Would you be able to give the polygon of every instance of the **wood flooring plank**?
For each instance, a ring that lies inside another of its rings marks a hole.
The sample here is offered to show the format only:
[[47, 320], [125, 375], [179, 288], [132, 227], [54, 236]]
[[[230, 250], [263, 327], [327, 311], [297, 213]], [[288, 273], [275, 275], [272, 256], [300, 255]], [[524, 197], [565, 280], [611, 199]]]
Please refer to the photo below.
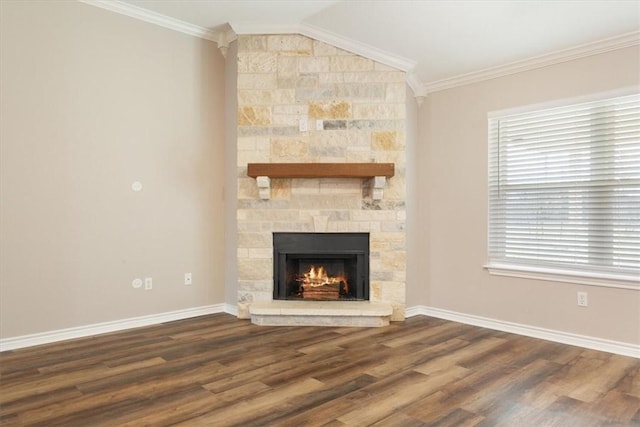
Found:
[[198, 426], [382, 426], [567, 427], [640, 426], [640, 360], [418, 315], [382, 328], [258, 326], [226, 314], [218, 314], [0, 353], [0, 426], [156, 426], [171, 425]]

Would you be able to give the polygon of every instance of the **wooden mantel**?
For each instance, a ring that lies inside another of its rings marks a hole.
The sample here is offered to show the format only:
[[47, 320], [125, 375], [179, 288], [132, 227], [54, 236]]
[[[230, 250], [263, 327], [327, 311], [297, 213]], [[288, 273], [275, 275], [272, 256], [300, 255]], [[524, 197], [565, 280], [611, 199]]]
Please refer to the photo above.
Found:
[[383, 196], [383, 190], [386, 184], [386, 178], [394, 177], [394, 163], [249, 163], [247, 170], [247, 175], [256, 179], [260, 198], [264, 200], [270, 199], [271, 193], [270, 178], [372, 178], [372, 199], [381, 200]]
[[248, 168], [247, 175], [254, 178], [262, 176], [273, 178], [359, 178], [390, 177], [394, 176], [394, 163], [249, 163]]

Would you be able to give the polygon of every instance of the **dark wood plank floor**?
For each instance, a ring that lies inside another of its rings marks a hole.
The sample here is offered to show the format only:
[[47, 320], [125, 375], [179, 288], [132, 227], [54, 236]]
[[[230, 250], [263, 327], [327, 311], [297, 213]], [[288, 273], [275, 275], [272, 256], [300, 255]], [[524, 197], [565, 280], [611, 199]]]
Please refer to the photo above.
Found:
[[384, 328], [260, 327], [223, 313], [110, 334], [0, 353], [0, 426], [139, 426], [143, 425], [224, 426], [495, 426], [640, 426], [640, 360], [420, 316]]

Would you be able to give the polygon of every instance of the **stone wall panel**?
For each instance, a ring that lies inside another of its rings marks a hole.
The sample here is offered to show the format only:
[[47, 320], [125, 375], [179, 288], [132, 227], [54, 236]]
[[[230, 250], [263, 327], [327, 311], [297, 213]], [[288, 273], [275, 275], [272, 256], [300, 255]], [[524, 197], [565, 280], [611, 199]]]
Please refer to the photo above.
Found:
[[[271, 300], [273, 287], [272, 232], [370, 232], [370, 300], [389, 302], [393, 307], [392, 320], [403, 320], [405, 305], [406, 251], [405, 117], [405, 73], [316, 40], [299, 35], [242, 35], [238, 41], [238, 236], [238, 316], [246, 319], [251, 302]], [[293, 179], [271, 179], [271, 198], [265, 201], [259, 198], [255, 179], [246, 176], [246, 165], [251, 162], [313, 163], [328, 162], [393, 162], [396, 175], [388, 180], [381, 200], [371, 199], [371, 180], [338, 178]], [[300, 130], [301, 119], [307, 119], [308, 130]], [[316, 129], [316, 120], [321, 121], [322, 129]]]

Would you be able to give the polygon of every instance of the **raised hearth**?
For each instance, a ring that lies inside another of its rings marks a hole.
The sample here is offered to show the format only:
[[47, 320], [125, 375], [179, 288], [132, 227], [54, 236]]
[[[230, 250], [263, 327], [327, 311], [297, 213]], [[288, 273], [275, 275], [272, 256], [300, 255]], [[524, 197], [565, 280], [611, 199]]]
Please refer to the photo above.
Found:
[[252, 304], [250, 308], [251, 320], [253, 324], [268, 326], [331, 326], [340, 327], [344, 326], [359, 327], [380, 327], [388, 325], [393, 311], [391, 304], [382, 302], [360, 301], [346, 301], [342, 302], [334, 301], [273, 301], [269, 302], [257, 302]]

